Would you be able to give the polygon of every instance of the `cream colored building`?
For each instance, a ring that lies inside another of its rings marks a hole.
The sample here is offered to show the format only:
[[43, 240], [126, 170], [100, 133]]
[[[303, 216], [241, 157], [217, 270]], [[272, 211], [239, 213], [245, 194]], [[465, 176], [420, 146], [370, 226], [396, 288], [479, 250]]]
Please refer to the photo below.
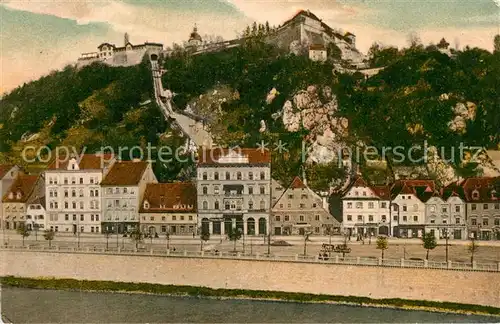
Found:
[[142, 203], [140, 209], [140, 227], [142, 232], [153, 234], [166, 235], [167, 233], [171, 235], [193, 235], [198, 233], [197, 224], [196, 195], [196, 187], [193, 183], [187, 182], [178, 182], [174, 183], [156, 183], [147, 185]]
[[36, 175], [26, 175], [20, 172], [9, 189], [2, 199], [3, 205], [4, 222], [6, 230], [15, 230], [22, 224], [26, 224], [27, 216], [27, 210], [29, 198], [43, 195], [44, 186], [43, 177]]
[[102, 200], [103, 210], [103, 217], [102, 222], [103, 230], [114, 233], [125, 233], [134, 230], [139, 224], [139, 209], [148, 183], [157, 183], [157, 179], [153, 172], [151, 164], [147, 162], [138, 160], [115, 162], [101, 183], [103, 194]]
[[333, 217], [325, 206], [324, 199], [317, 194], [306, 185], [299, 177], [295, 177], [290, 185], [281, 195], [277, 200], [272, 209], [271, 227], [273, 235], [303, 235], [306, 233], [312, 233], [318, 235], [327, 235], [329, 227], [339, 233], [341, 224]]
[[101, 198], [102, 193], [100, 184], [105, 174], [116, 160], [109, 155], [86, 154], [80, 157], [75, 157], [71, 158], [67, 161], [55, 161], [45, 173], [46, 224], [46, 228], [59, 232], [78, 233], [76, 232], [97, 233], [101, 232], [102, 209]]
[[[0, 197], [1, 199], [6, 194], [9, 189], [19, 173], [19, 167], [12, 165], [0, 165]], [[0, 228], [4, 228], [3, 205], [0, 198], [0, 224]]]

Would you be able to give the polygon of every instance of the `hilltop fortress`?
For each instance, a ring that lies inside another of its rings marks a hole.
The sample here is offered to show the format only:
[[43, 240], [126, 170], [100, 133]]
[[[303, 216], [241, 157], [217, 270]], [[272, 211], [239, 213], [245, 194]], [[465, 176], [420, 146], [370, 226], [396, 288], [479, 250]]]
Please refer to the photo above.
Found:
[[[363, 61], [366, 57], [355, 48], [356, 36], [349, 32], [331, 28], [315, 15], [309, 11], [302, 10], [278, 27], [267, 32], [263, 35], [265, 42], [275, 45], [280, 48], [299, 55], [308, 55], [310, 59], [317, 61], [325, 61], [334, 45], [340, 49], [342, 59], [351, 63], [353, 67], [360, 68], [366, 67]], [[169, 51], [163, 49], [163, 44], [147, 42], [139, 45], [130, 44], [128, 34], [125, 34], [123, 47], [118, 47], [113, 44], [105, 43], [98, 46], [98, 51], [89, 53], [82, 53], [76, 65], [81, 66], [98, 61], [114, 66], [130, 66], [140, 63], [144, 55], [168, 55]], [[216, 51], [239, 46], [244, 42], [246, 37], [216, 43], [204, 41], [199, 34], [196, 24], [185, 47], [193, 56], [208, 52]]]

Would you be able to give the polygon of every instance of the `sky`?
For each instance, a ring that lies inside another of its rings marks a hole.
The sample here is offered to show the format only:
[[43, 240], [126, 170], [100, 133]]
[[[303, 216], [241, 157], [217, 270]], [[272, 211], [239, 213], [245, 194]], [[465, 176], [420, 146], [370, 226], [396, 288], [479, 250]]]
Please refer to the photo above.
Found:
[[74, 0], [0, 0], [0, 64], [1, 68], [0, 93], [4, 93], [26, 82], [75, 62], [81, 53], [96, 51], [96, 47], [103, 41], [122, 45], [124, 32], [129, 33], [131, 43], [160, 42], [166, 45], [187, 40], [195, 22], [200, 34], [220, 35], [227, 39], [232, 39], [253, 21], [277, 25], [292, 17], [299, 9], [310, 10], [331, 27], [349, 31], [356, 35], [358, 49], [365, 53], [374, 41], [385, 45], [406, 46], [409, 33], [417, 34], [425, 44], [436, 43], [444, 36], [453, 47], [476, 46], [492, 51], [494, 34], [500, 33], [500, 0], [274, 0]]

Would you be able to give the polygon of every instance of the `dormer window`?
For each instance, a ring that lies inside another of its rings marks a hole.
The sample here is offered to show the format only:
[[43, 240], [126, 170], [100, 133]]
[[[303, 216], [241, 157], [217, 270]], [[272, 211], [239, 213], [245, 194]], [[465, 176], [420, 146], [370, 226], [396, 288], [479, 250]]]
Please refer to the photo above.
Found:
[[17, 191], [16, 195], [16, 199], [18, 199], [18, 200], [22, 198], [22, 194], [21, 191]]
[[149, 209], [150, 206], [148, 201], [144, 201], [144, 209]]
[[497, 193], [495, 189], [494, 188], [491, 192], [491, 198], [492, 200], [496, 200], [497, 199], [497, 195], [496, 195]]
[[475, 189], [472, 193], [472, 197], [474, 200], [478, 200], [479, 198], [479, 192], [476, 190]]

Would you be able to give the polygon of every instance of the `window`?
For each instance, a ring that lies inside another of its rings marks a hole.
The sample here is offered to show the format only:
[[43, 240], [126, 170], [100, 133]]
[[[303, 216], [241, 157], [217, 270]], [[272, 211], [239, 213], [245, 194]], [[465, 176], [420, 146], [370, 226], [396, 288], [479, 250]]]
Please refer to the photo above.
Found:
[[373, 222], [373, 215], [369, 215], [369, 222]]
[[176, 221], [176, 215], [173, 215], [172, 218], [173, 221]]
[[76, 202], [72, 202], [72, 208], [74, 209], [78, 208], [76, 206]]
[[225, 176], [226, 180], [230, 180], [230, 173], [228, 172], [226, 172]]
[[68, 198], [66, 197], [70, 196], [68, 195], [68, 191], [66, 188], [64, 191], [64, 197]]
[[347, 219], [348, 221], [352, 221], [352, 215], [347, 215]]
[[82, 178], [80, 178], [79, 181], [80, 184], [83, 184], [84, 183], [84, 179]]
[[406, 222], [407, 220], [407, 216], [403, 216], [403, 221]]
[[202, 191], [205, 196], [208, 192], [208, 191], [207, 187], [203, 187], [202, 190]]
[[476, 226], [477, 225], [477, 221], [474, 217], [472, 220], [471, 218], [471, 225]]
[[190, 215], [189, 218], [190, 222], [191, 221], [193, 220], [193, 216]]
[[381, 218], [382, 221], [385, 222], [387, 221], [386, 215], [382, 215]]
[[68, 178], [65, 177], [64, 180], [64, 184], [68, 184]]
[[394, 216], [393, 217], [393, 221], [398, 221], [398, 216], [396, 215]]
[[363, 191], [363, 196], [367, 196], [367, 195], [366, 191]]
[[460, 206], [456, 205], [458, 206], [455, 206], [455, 212], [460, 212]]
[[207, 180], [207, 173], [205, 172], [203, 172], [202, 178], [203, 180]]
[[154, 221], [154, 216], [150, 216], [150, 221]]
[[253, 188], [254, 187], [250, 186], [249, 185], [248, 190], [249, 195], [253, 195]]
[[214, 173], [214, 178], [215, 180], [219, 180], [219, 173], [217, 172]]
[[363, 217], [360, 215], [358, 215], [357, 220], [359, 221], [363, 221]]
[[278, 214], [276, 217], [275, 215], [275, 219], [278, 223], [280, 221], [280, 217]]
[[307, 199], [307, 194], [302, 194], [301, 197], [301, 199]]
[[500, 226], [500, 218], [496, 218], [494, 221], [494, 225], [496, 226]]
[[65, 221], [69, 221], [69, 215], [67, 214], [65, 214]]
[[69, 207], [69, 203], [68, 202], [64, 202], [64, 206], [66, 206], [63, 208], [68, 209]]
[[371, 209], [375, 208], [374, 207], [374, 203], [373, 202], [369, 202], [368, 204], [368, 208]]
[[477, 190], [472, 193], [472, 198], [476, 200], [479, 199], [479, 193]]
[[249, 178], [249, 180], [253, 180], [253, 172], [249, 172], [248, 176]]
[[319, 227], [315, 227], [315, 233], [319, 233], [320, 232], [320, 228]]
[[435, 220], [433, 219], [429, 221], [431, 222], [429, 223], [434, 224], [435, 222]]
[[494, 209], [498, 210], [499, 208], [500, 210], [500, 204], [499, 203], [495, 203], [494, 205]]
[[413, 216], [413, 220], [414, 222], [418, 222], [418, 216]]
[[460, 224], [460, 218], [456, 218], [455, 221], [456, 224]]
[[[79, 192], [79, 197], [84, 197], [84, 194], [83, 189], [80, 189]], [[92, 194], [92, 189], [91, 192]]]
[[363, 207], [363, 203], [361, 202], [356, 202], [356, 208], [358, 209], [362, 209]]
[[80, 221], [84, 221], [84, 215], [80, 215]]
[[475, 211], [477, 208], [476, 204], [471, 204], [471, 210]]
[[284, 218], [285, 221], [289, 221], [289, 215], [285, 215]]
[[55, 232], [58, 232], [58, 226], [55, 226]]
[[92, 176], [90, 179], [90, 184], [94, 184], [94, 179]]
[[305, 208], [305, 204], [301, 203], [300, 206], [300, 208]]
[[242, 180], [242, 176], [241, 172], [237, 172], [237, 180]]
[[264, 172], [260, 172], [260, 180], [265, 180], [265, 173]]
[[359, 192], [357, 191], [355, 191], [355, 196], [359, 196]]
[[76, 178], [74, 177], [71, 178], [71, 183], [74, 184], [76, 184]]
[[299, 221], [302, 222], [304, 222], [304, 216], [302, 215], [299, 216]]
[[315, 221], [320, 221], [320, 215], [315, 215]]
[[220, 187], [216, 186], [214, 188], [214, 193], [215, 195], [219, 195], [219, 188]]
[[99, 233], [99, 226], [96, 226], [96, 233]]
[[488, 204], [483, 204], [483, 210], [488, 210]]
[[80, 232], [84, 232], [84, 226], [81, 226], [80, 228]]
[[488, 222], [488, 218], [483, 218], [482, 222], [483, 226], [488, 226], [489, 220]]
[[387, 208], [387, 203], [385, 202], [381, 202], [381, 208]]
[[180, 217], [181, 222], [182, 221], [184, 221], [184, 217], [182, 214]]
[[164, 233], [166, 232], [166, 226], [161, 226], [161, 232]]
[[[99, 221], [99, 216], [97, 213], [95, 216], [95, 221]], [[98, 230], [97, 229], [97, 231], [98, 231]]]
[[82, 202], [80, 202], [80, 209], [82, 209], [83, 211], [84, 207], [84, 203]]
[[347, 204], [347, 208], [351, 209], [352, 207], [352, 203], [350, 202], [348, 203]]
[[260, 188], [260, 194], [265, 194], [265, 188], [266, 187], [262, 186]]
[[442, 206], [442, 207], [441, 210], [442, 208], [442, 213], [447, 213], [447, 206]]
[[407, 210], [407, 206], [405, 205], [403, 205], [403, 211], [406, 212]]
[[203, 201], [203, 204], [202, 205], [204, 210], [207, 210], [208, 208], [208, 202], [207, 201]]
[[123, 188], [123, 193], [126, 194], [127, 194], [128, 188]]
[[92, 213], [91, 217], [91, 221], [94, 221], [94, 215]]
[[219, 201], [215, 201], [214, 205], [214, 209], [219, 210], [220, 205], [219, 207]]
[[260, 202], [260, 210], [264, 210], [265, 208], [265, 202], [266, 201], [262, 200]]
[[250, 210], [254, 209], [253, 208], [253, 201], [249, 201], [248, 204], [249, 207], [247, 208]]
[[93, 234], [94, 230], [94, 227], [92, 225], [91, 227], [91, 231]]
[[314, 202], [312, 205], [313, 208], [316, 208], [317, 206], [316, 202], [315, 204]]
[[76, 219], [76, 215], [74, 213], [73, 217], [73, 221], [74, 221], [78, 220]]

